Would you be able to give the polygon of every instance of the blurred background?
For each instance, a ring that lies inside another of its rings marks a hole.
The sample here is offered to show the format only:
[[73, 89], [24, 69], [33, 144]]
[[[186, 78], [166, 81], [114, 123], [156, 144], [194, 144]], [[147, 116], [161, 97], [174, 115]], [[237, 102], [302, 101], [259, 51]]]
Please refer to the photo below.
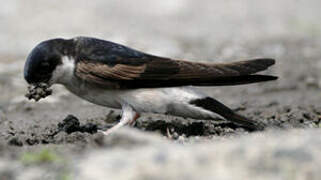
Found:
[[[0, 180], [18, 176], [22, 179], [35, 179], [31, 174], [43, 180], [53, 172], [53, 177], [65, 177], [60, 174], [71, 174], [70, 169], [77, 169], [77, 173], [91, 175], [96, 172], [103, 177], [113, 179], [130, 176], [139, 179], [155, 179], [151, 174], [162, 177], [166, 171], [172, 179], [195, 179], [199, 177], [207, 178], [211, 175], [223, 179], [249, 179], [246, 175], [251, 174], [255, 177], [277, 179], [319, 179], [320, 163], [320, 131], [313, 131], [321, 128], [321, 20], [321, 0], [269, 0], [265, 1], [251, 0], [163, 0], [156, 1], [146, 0], [66, 0], [62, 1], [54, 0], [2, 0], [0, 7]], [[126, 129], [125, 133], [106, 138], [93, 134], [78, 132], [71, 133], [57, 132], [57, 125], [70, 113], [79, 118], [81, 124], [93, 123], [104, 126], [115, 111], [88, 103], [71, 94], [61, 86], [53, 86], [54, 94], [38, 103], [26, 100], [27, 85], [23, 78], [24, 63], [30, 51], [41, 41], [54, 38], [72, 38], [78, 36], [89, 36], [117, 42], [148, 53], [167, 57], [197, 61], [226, 62], [258, 57], [276, 58], [277, 64], [264, 73], [280, 76], [279, 80], [273, 82], [233, 87], [206, 87], [201, 89], [247, 117], [287, 129], [298, 128], [305, 128], [304, 131], [265, 131], [261, 133], [249, 133], [241, 129], [230, 127], [224, 122], [219, 126], [214, 122], [193, 120], [152, 114], [145, 115], [139, 118], [140, 125], [139, 130], [154, 125], [153, 135]], [[160, 135], [158, 124], [164, 125], [163, 130], [170, 125], [189, 129], [199, 135], [176, 134], [175, 144], [170, 141], [159, 141], [165, 139], [174, 140]], [[40, 161], [43, 156], [49, 157], [48, 166], [22, 166], [20, 156], [37, 159], [38, 155], [25, 154], [44, 150], [40, 155]], [[51, 156], [67, 159], [69, 163], [52, 163]], [[192, 145], [199, 141], [204, 142], [201, 147]], [[53, 156], [46, 148], [60, 153]], [[193, 122], [202, 132], [194, 129]], [[179, 146], [185, 143], [191, 146]], [[55, 179], [71, 179], [69, 178], [51, 178]], [[100, 147], [102, 151], [96, 152]], [[90, 155], [85, 156], [84, 151]]]
[[[304, 1], [282, 0], [258, 1], [252, 0], [236, 1], [230, 0], [222, 1], [204, 0], [200, 1], [186, 0], [164, 0], [160, 1], [138, 0], [125, 0], [121, 1], [113, 0], [98, 0], [90, 1], [80, 0], [76, 2], [71, 0], [62, 1], [50, 0], [52, 1], [32, 0], [28, 1], [8, 0], [1, 3], [0, 12], [0, 94], [6, 94], [0, 98], [0, 103], [17, 97], [24, 92], [25, 86], [22, 76], [22, 71], [25, 59], [29, 52], [41, 41], [57, 37], [70, 38], [77, 36], [90, 36], [118, 42], [144, 51], [158, 55], [184, 59], [212, 61], [222, 61], [254, 57], [268, 56], [277, 58], [287, 52], [283, 42], [299, 39], [311, 39], [315, 41], [307, 44], [319, 44], [321, 23], [319, 19], [321, 2], [317, 0]], [[262, 51], [249, 51], [249, 49], [260, 45], [268, 50]], [[307, 54], [315, 53], [314, 49], [308, 47], [303, 51]], [[259, 43], [269, 41], [269, 45], [264, 46]], [[308, 63], [307, 59], [300, 58], [299, 61]]]
[[113, 0], [95, 0], [90, 2], [83, 0], [76, 1], [68, 0], [63, 2], [54, 0], [47, 2], [39, 0], [23, 1], [11, 0], [2, 2], [0, 14], [1, 30], [1, 54], [25, 56], [38, 42], [51, 38], [60, 37], [69, 38], [82, 35], [97, 37], [131, 45], [150, 52], [165, 55], [177, 56], [184, 43], [194, 41], [195, 45], [210, 44], [214, 50], [217, 44], [230, 41], [244, 41], [286, 36], [318, 36], [320, 32], [319, 15], [320, 2], [316, 0], [307, 1], [294, 0], [285, 0], [281, 1], [273, 0], [264, 2], [251, 0], [238, 1], [228, 0], [223, 2], [208, 0], [197, 2], [190, 0], [165, 0], [157, 2], [145, 0], [138, 0], [134, 1], [128, 0], [121, 1]]
[[[90, 1], [80, 0], [76, 2], [71, 0], [62, 1], [50, 0], [52, 1], [32, 0], [28, 1], [8, 0], [1, 3], [0, 12], [0, 94], [6, 94], [0, 98], [0, 105], [14, 98], [19, 99], [26, 89], [22, 76], [22, 71], [25, 59], [29, 52], [41, 41], [57, 37], [70, 38], [77, 36], [90, 36], [118, 42], [153, 54], [175, 58], [196, 60], [215, 61], [223, 61], [253, 57], [269, 56], [276, 59], [287, 53], [287, 49], [284, 45], [285, 41], [299, 40], [312, 46], [303, 49], [304, 53], [310, 55], [316, 51], [313, 47], [319, 44], [321, 23], [319, 19], [321, 2], [317, 0], [304, 1], [300, 0], [282, 0], [258, 1], [252, 0], [236, 1], [230, 0], [222, 1], [204, 0], [200, 1], [186, 0], [164, 0], [160, 1], [138, 0], [125, 0], [121, 1], [113, 0], [98, 0]], [[309, 64], [309, 59], [298, 58], [291, 61], [299, 61]], [[257, 46], [261, 46], [263, 51], [250, 51]], [[314, 42], [306, 42], [307, 38]], [[282, 67], [282, 59], [278, 59], [280, 63]]]

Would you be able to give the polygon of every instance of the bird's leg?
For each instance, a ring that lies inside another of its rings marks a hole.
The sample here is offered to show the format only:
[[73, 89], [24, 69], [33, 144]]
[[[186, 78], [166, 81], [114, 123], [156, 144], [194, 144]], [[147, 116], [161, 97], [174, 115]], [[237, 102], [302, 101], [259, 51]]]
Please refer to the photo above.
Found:
[[140, 114], [136, 112], [136, 113], [133, 119], [128, 123], [130, 126], [134, 126], [136, 121], [140, 116]]
[[131, 106], [127, 104], [124, 104], [122, 107], [122, 116], [119, 123], [114, 126], [111, 128], [105, 131], [99, 131], [101, 132], [105, 135], [109, 135], [114, 132], [118, 129], [128, 124], [135, 122], [135, 121], [139, 116], [139, 114], [135, 112]]

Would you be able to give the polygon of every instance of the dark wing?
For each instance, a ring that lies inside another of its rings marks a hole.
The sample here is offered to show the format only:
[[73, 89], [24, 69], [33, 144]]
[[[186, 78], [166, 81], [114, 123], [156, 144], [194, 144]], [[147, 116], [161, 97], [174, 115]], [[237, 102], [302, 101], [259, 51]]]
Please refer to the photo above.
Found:
[[125, 89], [136, 88], [146, 88], [169, 87], [191, 85], [201, 86], [228, 85], [244, 84], [277, 79], [273, 76], [257, 75], [251, 75], [251, 74], [264, 70], [276, 62], [271, 59], [259, 59], [222, 64], [212, 64], [191, 62], [187, 61], [175, 60], [149, 55], [111, 42], [94, 39], [90, 39], [91, 42], [98, 41], [94, 43], [81, 43], [84, 50], [79, 52], [76, 68], [76, 75], [83, 80], [100, 85], [107, 88], [121, 88]]

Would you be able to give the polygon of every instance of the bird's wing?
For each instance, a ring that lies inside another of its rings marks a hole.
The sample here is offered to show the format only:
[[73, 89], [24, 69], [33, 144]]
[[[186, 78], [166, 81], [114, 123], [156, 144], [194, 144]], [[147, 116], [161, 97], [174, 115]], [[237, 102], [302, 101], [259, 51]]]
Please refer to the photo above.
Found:
[[99, 62], [97, 62], [82, 60], [77, 63], [76, 74], [78, 77], [86, 81], [91, 82], [108, 87], [112, 83], [117, 83], [119, 88], [145, 88], [168, 87], [191, 85], [201, 86], [224, 85], [231, 85], [252, 83], [277, 79], [273, 76], [259, 75], [250, 75], [252, 74], [266, 68], [266, 59], [239, 62], [228, 64], [210, 64], [194, 63], [183, 61], [179, 61], [167, 59], [162, 59], [154, 58], [154, 59], [139, 65], [132, 65], [120, 63], [113, 66]]
[[228, 85], [241, 84], [264, 81], [271, 80], [277, 78], [272, 76], [256, 75], [248, 76], [266, 69], [276, 62], [272, 59], [258, 59], [228, 63], [215, 64], [191, 62], [180, 60], [176, 60], [150, 55], [113, 43], [106, 41], [99, 41], [98, 45], [88, 48], [87, 52], [80, 53], [77, 61], [75, 73], [79, 78], [86, 81], [108, 87], [112, 83], [118, 84], [118, 88], [144, 88], [167, 87], [190, 85], [208, 86], [215, 85]]

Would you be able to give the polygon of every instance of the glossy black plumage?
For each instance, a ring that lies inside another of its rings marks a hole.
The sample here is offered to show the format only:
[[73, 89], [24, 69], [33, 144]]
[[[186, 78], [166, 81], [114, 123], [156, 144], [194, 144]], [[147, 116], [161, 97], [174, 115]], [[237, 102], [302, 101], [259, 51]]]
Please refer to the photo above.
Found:
[[44, 82], [48, 82], [52, 75], [52, 73], [55, 69], [57, 65], [61, 64], [61, 56], [72, 56], [74, 53], [74, 45], [72, 40], [56, 39], [46, 41], [42, 42], [35, 47], [28, 56], [24, 68], [24, 77], [26, 81], [30, 84]]
[[119, 44], [108, 41], [93, 38], [81, 37], [68, 40], [60, 39], [56, 39], [45, 41], [36, 46], [28, 57], [25, 65], [24, 76], [28, 83], [46, 82], [50, 78], [55, 67], [61, 63], [61, 57], [66, 56], [74, 58], [76, 62], [75, 75], [85, 81], [109, 88], [123, 88], [121, 89], [171, 87], [188, 85], [203, 86], [234, 85], [252, 83], [277, 79], [277, 77], [264, 75], [251, 75], [254, 73], [264, 70], [275, 63], [274, 59], [256, 59], [223, 64], [202, 63], [171, 59], [147, 54]]

